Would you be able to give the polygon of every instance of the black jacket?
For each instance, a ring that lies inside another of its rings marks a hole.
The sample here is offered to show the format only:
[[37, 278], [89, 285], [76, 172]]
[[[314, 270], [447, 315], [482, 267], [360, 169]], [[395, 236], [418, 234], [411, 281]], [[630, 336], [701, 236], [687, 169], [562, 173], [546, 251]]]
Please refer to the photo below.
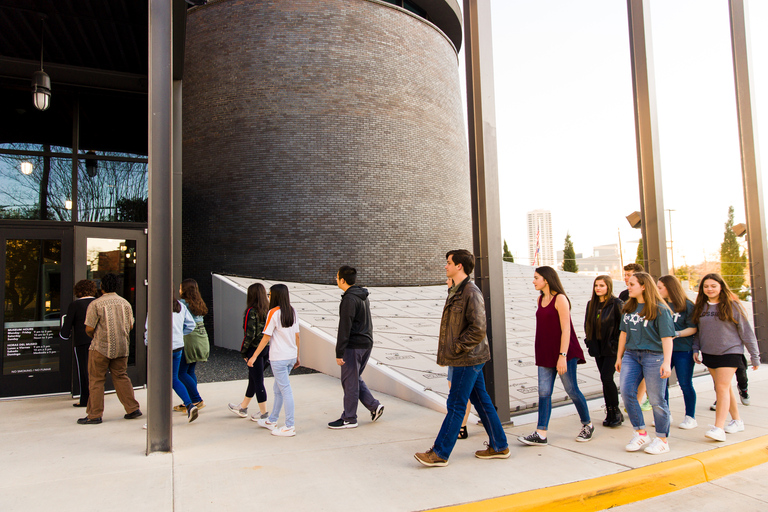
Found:
[[357, 285], [352, 285], [342, 296], [339, 311], [339, 324], [336, 348], [336, 358], [342, 359], [346, 348], [361, 349], [368, 349], [373, 347], [373, 328], [368, 297], [369, 291]]
[[[585, 343], [587, 346], [589, 354], [594, 357], [603, 356], [611, 356], [617, 354], [618, 342], [620, 331], [620, 323], [622, 316], [622, 309], [624, 304], [619, 298], [610, 298], [600, 312], [600, 321], [599, 325], [600, 333], [600, 339], [595, 339], [597, 336], [590, 336], [590, 333], [586, 333]], [[585, 330], [586, 332], [587, 318], [589, 307], [589, 301], [587, 307], [587, 313], [585, 313]]]
[[85, 331], [85, 319], [88, 306], [94, 299], [94, 297], [83, 297], [72, 301], [69, 305], [65, 318], [59, 333], [60, 338], [67, 340], [73, 338], [73, 346], [90, 345], [92, 338], [87, 335]]

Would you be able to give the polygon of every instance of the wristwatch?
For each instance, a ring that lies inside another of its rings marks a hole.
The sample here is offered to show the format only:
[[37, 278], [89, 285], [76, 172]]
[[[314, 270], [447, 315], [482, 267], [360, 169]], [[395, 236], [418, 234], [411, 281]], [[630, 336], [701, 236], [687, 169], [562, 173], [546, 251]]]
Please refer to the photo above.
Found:
[[564, 356], [562, 357], [567, 357], [567, 353], [562, 353], [562, 352], [558, 355]]

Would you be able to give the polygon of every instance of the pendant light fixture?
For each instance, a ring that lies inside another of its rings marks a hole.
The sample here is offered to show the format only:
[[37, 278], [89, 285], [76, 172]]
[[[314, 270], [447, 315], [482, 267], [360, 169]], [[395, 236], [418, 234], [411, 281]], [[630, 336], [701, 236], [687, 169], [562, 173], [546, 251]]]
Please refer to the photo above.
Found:
[[33, 102], [36, 108], [41, 111], [45, 111], [50, 107], [51, 85], [50, 77], [43, 71], [43, 50], [44, 22], [45, 18], [41, 16], [41, 69], [33, 74], [32, 81]]

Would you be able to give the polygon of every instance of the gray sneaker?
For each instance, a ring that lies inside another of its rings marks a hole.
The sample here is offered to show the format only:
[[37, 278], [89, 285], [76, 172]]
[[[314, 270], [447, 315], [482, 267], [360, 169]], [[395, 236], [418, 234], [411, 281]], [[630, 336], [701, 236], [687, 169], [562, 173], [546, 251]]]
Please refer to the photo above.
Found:
[[576, 441], [581, 442], [586, 442], [591, 441], [594, 430], [594, 426], [587, 425], [583, 425], [581, 430], [576, 439]]
[[255, 414], [251, 415], [250, 420], [256, 422], [257, 422], [261, 419], [266, 419], [270, 416], [268, 411], [262, 414], [260, 412]]
[[230, 403], [228, 405], [228, 409], [235, 414], [242, 418], [246, 418], [248, 415], [247, 411], [249, 410], [246, 408], [240, 408], [240, 404], [236, 404]]

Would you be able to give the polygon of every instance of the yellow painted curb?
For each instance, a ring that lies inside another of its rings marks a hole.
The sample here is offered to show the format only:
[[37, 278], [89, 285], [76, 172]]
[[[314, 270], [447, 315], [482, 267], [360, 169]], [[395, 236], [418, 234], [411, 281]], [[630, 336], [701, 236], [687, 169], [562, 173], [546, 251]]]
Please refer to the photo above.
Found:
[[745, 442], [713, 449], [702, 453], [605, 476], [466, 504], [433, 509], [434, 512], [496, 512], [509, 511], [520, 512], [550, 510], [582, 512], [591, 512], [643, 500], [709, 481], [768, 462], [768, 435]]

